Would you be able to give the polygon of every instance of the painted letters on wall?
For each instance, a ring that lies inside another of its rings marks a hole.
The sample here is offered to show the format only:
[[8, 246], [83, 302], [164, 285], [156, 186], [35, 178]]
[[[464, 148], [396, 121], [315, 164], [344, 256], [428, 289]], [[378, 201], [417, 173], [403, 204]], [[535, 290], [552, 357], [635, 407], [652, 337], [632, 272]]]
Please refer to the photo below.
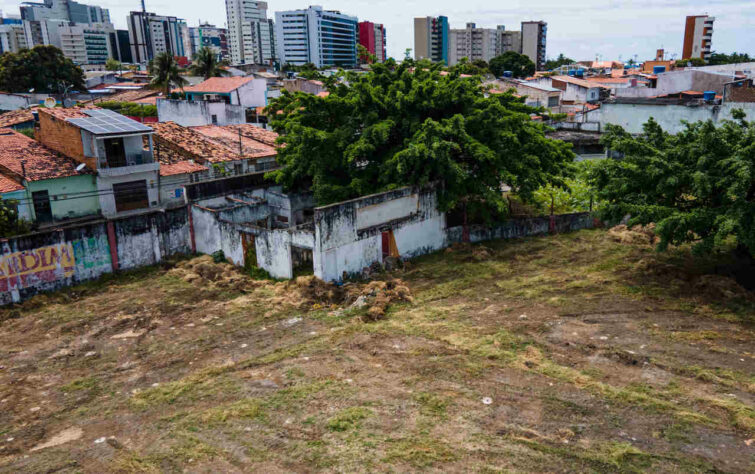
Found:
[[8, 291], [26, 288], [41, 283], [52, 282], [59, 279], [73, 276], [75, 271], [75, 261], [73, 247], [69, 242], [0, 256], [0, 291]]

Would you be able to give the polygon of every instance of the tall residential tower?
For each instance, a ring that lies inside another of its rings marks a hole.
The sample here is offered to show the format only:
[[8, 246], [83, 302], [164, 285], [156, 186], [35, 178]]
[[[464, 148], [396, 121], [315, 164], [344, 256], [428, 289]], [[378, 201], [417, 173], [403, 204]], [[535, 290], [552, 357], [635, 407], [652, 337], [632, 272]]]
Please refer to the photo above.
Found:
[[275, 60], [276, 51], [273, 21], [267, 18], [267, 2], [248, 0], [226, 0], [226, 9], [228, 26], [227, 39], [232, 64], [272, 64]]
[[414, 19], [414, 55], [416, 60], [427, 58], [434, 62], [441, 62], [449, 63], [449, 48], [450, 34], [448, 18], [444, 16], [437, 17], [422, 17]]
[[701, 58], [707, 61], [710, 57], [711, 51], [714, 18], [706, 15], [698, 16], [687, 16], [686, 20], [682, 59]]
[[321, 6], [310, 6], [308, 9], [276, 12], [275, 30], [276, 42], [278, 49], [278, 58], [282, 64], [302, 65], [308, 63], [313, 63], [317, 68], [334, 66], [349, 67], [357, 67], [358, 18], [346, 15], [338, 11], [323, 10]]
[[[376, 62], [381, 63], [385, 61], [387, 57], [386, 50], [386, 30], [384, 25], [366, 21], [358, 23], [359, 31], [359, 44], [365, 48], [367, 52], [375, 56]], [[366, 62], [368, 58], [359, 58]]]
[[448, 64], [451, 66], [456, 65], [462, 58], [466, 58], [470, 61], [483, 60], [487, 62], [496, 56], [497, 36], [497, 29], [477, 28], [476, 23], [467, 23], [465, 29], [450, 29], [449, 54], [449, 59]]
[[529, 57], [536, 66], [538, 71], [545, 69], [546, 55], [547, 27], [547, 23], [543, 21], [527, 21], [521, 23], [521, 53]]

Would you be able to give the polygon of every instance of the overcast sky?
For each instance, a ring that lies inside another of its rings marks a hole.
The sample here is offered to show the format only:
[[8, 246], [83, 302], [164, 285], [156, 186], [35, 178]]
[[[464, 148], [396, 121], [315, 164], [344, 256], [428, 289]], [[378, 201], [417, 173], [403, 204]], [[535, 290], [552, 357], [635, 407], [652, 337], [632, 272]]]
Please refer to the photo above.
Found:
[[[656, 49], [662, 47], [670, 54], [681, 54], [685, 16], [707, 13], [716, 17], [712, 48], [719, 52], [745, 52], [755, 55], [755, 0], [579, 0], [575, 1], [553, 0], [382, 0], [331, 0], [315, 3], [299, 0], [269, 0], [268, 14], [273, 18], [275, 11], [302, 8], [316, 4], [386, 26], [388, 39], [388, 55], [402, 58], [405, 48], [413, 48], [413, 16], [448, 16], [452, 28], [463, 28], [468, 21], [483, 27], [494, 27], [500, 24], [518, 31], [523, 20], [543, 20], [548, 22], [547, 56], [551, 58], [561, 53], [578, 60], [601, 58], [626, 60], [635, 55], [641, 60], [654, 58]], [[185, 18], [190, 26], [196, 26], [199, 20], [212, 22], [219, 26], [226, 25], [225, 0], [146, 0], [148, 11]], [[78, 0], [84, 3], [99, 5], [110, 9], [112, 19], [117, 28], [125, 28], [128, 11], [140, 9], [140, 0]], [[0, 9], [8, 13], [18, 13], [18, 0], [0, 0]]]

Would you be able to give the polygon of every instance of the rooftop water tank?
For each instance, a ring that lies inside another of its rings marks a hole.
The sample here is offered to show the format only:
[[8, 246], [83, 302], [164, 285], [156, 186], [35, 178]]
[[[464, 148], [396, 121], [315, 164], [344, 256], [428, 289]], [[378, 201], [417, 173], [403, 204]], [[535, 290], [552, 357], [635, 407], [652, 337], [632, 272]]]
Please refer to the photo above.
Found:
[[568, 70], [568, 76], [575, 76], [576, 74], [576, 70], [571, 69], [573, 70]]
[[705, 102], [712, 102], [715, 100], [716, 92], [714, 91], [704, 91], [703, 93], [703, 97]]
[[664, 66], [654, 66], [653, 69], [653, 74], [658, 74], [666, 72], [666, 67]]
[[514, 77], [513, 76], [513, 72], [511, 71], [504, 71], [503, 73], [503, 77], [510, 78]]
[[584, 74], [585, 70], [580, 68], [576, 72], [576, 77], [580, 78], [584, 76]]

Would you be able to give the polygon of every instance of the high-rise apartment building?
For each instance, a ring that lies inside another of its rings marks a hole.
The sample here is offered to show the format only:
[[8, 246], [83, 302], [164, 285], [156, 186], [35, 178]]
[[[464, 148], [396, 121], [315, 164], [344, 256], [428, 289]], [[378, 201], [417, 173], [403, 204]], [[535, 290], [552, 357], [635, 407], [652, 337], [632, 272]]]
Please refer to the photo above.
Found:
[[434, 62], [441, 62], [449, 63], [449, 37], [450, 33], [449, 28], [448, 18], [444, 16], [437, 17], [423, 17], [414, 19], [414, 55], [416, 60], [423, 59], [429, 59]]
[[105, 64], [107, 59], [114, 56], [112, 49], [111, 36], [115, 34], [115, 30], [112, 24], [73, 24], [59, 28], [58, 32], [60, 39], [61, 49], [64, 55], [75, 63], [80, 65], [87, 64]]
[[128, 30], [116, 30], [112, 43], [114, 44], [113, 51], [113, 57], [122, 63], [133, 63], [133, 60]]
[[271, 64], [275, 61], [276, 51], [273, 21], [267, 18], [267, 2], [247, 0], [226, 0], [226, 9], [228, 25], [227, 38], [229, 52], [232, 63], [237, 64]]
[[185, 21], [171, 16], [163, 16], [144, 11], [130, 12], [128, 20], [129, 39], [133, 62], [138, 63], [145, 63], [162, 53], [167, 52], [177, 57], [186, 57], [185, 45], [188, 32]]
[[6, 18], [2, 16], [2, 12], [0, 12], [0, 54], [7, 52], [15, 53], [22, 49], [28, 48], [22, 22], [19, 18]]
[[545, 68], [546, 57], [547, 23], [543, 21], [527, 21], [521, 23], [521, 53], [529, 57], [536, 66], [538, 71]]
[[[359, 33], [359, 44], [366, 48], [367, 52], [375, 56], [376, 61], [380, 63], [384, 62], [387, 58], [386, 45], [386, 30], [384, 25], [366, 21], [358, 23]], [[361, 61], [367, 61], [367, 58], [360, 58]]]
[[479, 60], [489, 61], [496, 56], [497, 30], [484, 28], [477, 28], [475, 23], [467, 23], [465, 29], [450, 29], [449, 52], [449, 59], [448, 64], [452, 66], [457, 64], [462, 58], [466, 58], [470, 61]]
[[505, 26], [499, 25], [496, 30], [496, 56], [512, 51], [517, 53], [521, 53], [522, 47], [522, 32], [518, 31], [506, 30]]
[[282, 64], [302, 65], [306, 63], [313, 63], [317, 68], [330, 66], [357, 67], [358, 18], [335, 11], [324, 10], [319, 6], [310, 6], [308, 9], [276, 12], [275, 33], [278, 51], [278, 58]]
[[110, 23], [110, 16], [108, 10], [97, 6], [87, 5], [76, 2], [72, 0], [44, 0], [43, 3], [33, 2], [23, 2], [20, 7], [21, 19], [31, 21], [56, 20], [65, 20], [79, 24]]
[[214, 25], [208, 23], [204, 23], [196, 27], [189, 28], [192, 48], [192, 55], [197, 53], [202, 48], [207, 47], [214, 51], [218, 60], [220, 61], [229, 59], [229, 53], [226, 28], [219, 28]]
[[707, 61], [710, 57], [712, 49], [712, 43], [713, 25], [716, 18], [705, 15], [698, 16], [687, 16], [686, 20], [682, 59], [701, 58]]

